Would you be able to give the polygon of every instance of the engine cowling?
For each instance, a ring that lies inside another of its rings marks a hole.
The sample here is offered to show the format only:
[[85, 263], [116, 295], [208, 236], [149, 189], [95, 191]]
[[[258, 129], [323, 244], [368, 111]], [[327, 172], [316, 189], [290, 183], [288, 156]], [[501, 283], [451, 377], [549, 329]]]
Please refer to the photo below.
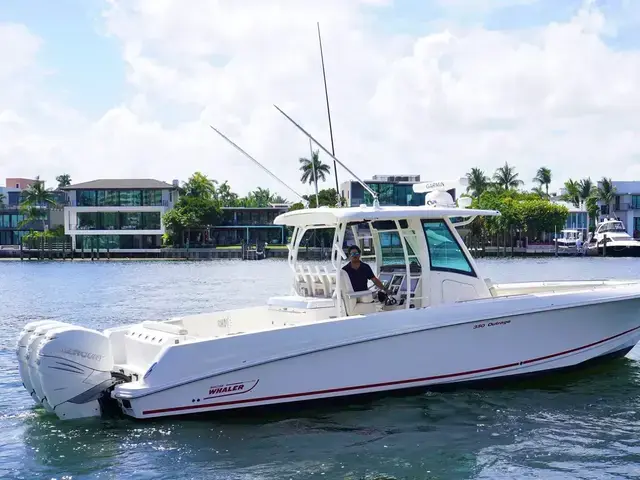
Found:
[[27, 391], [38, 405], [41, 403], [41, 397], [38, 396], [34, 385], [34, 381], [39, 385], [38, 378], [32, 378], [32, 373], [31, 364], [35, 364], [35, 351], [31, 348], [36, 348], [44, 337], [45, 333], [49, 330], [58, 326], [64, 325], [63, 323], [55, 320], [45, 320], [28, 323], [21, 333], [18, 343], [17, 351], [19, 372], [24, 386]]
[[112, 375], [114, 363], [111, 345], [107, 336], [95, 330], [70, 325], [50, 329], [38, 346], [37, 357], [37, 369], [38, 382], [41, 389], [43, 406], [48, 410], [54, 412], [60, 419], [77, 419], [101, 415], [100, 399], [116, 382]]

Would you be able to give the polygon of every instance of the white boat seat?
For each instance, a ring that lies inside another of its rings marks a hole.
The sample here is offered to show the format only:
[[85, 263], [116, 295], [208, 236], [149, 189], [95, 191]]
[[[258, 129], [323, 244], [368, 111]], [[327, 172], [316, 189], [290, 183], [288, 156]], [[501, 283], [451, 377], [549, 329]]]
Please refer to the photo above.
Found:
[[369, 290], [359, 292], [355, 292], [347, 272], [341, 269], [340, 270], [341, 294], [342, 300], [346, 310], [347, 315], [357, 315], [373, 313], [377, 311], [373, 296], [373, 292]]
[[188, 331], [184, 328], [180, 326], [163, 322], [151, 321], [143, 321], [142, 323], [143, 327], [150, 330], [154, 330], [167, 333], [178, 336], [183, 335], [187, 335]]
[[296, 309], [305, 309], [303, 310], [326, 308], [334, 308], [335, 304], [333, 298], [313, 297], [305, 297], [294, 295], [290, 296], [271, 297], [267, 302], [269, 307], [276, 307]]

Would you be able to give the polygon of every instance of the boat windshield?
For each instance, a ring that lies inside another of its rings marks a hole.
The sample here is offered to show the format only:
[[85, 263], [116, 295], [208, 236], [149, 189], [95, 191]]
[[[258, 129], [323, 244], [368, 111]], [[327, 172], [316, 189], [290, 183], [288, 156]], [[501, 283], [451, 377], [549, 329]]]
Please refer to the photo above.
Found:
[[430, 260], [430, 268], [434, 271], [443, 271], [463, 274], [466, 275], [477, 276], [458, 243], [444, 220], [440, 219], [424, 219], [422, 223], [426, 237]]
[[616, 221], [618, 222], [612, 222], [606, 223], [602, 225], [601, 226], [599, 231], [602, 232], [615, 232], [626, 233], [626, 231], [622, 223], [623, 222]]
[[[399, 231], [386, 231], [378, 233], [381, 249], [381, 265], [405, 265], [405, 257]], [[409, 263], [420, 266], [420, 263], [414, 249], [411, 245], [411, 239], [407, 236], [406, 239], [407, 253], [409, 257]]]

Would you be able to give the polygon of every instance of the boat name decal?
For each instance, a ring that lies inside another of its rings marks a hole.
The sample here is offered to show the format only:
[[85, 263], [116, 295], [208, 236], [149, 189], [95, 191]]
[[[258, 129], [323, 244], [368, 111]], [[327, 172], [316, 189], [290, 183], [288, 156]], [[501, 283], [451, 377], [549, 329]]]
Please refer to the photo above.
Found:
[[216, 385], [209, 388], [208, 395], [205, 399], [207, 399], [225, 396], [243, 394], [248, 392], [252, 390], [257, 384], [259, 380], [253, 380], [251, 381], [239, 382], [235, 383], [225, 384]]
[[500, 320], [498, 321], [485, 323], [475, 324], [473, 327], [473, 329], [488, 327], [504, 325], [511, 323], [511, 320]]
[[62, 353], [71, 356], [75, 356], [90, 360], [101, 361], [104, 357], [104, 355], [97, 354], [84, 351], [79, 351], [81, 350], [67, 348], [61, 350]]

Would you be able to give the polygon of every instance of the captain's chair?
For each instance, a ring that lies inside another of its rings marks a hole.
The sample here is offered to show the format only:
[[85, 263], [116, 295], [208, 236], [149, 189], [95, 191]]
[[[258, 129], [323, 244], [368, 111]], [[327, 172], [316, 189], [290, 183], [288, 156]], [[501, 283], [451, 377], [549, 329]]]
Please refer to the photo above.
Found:
[[342, 269], [339, 269], [341, 288], [341, 299], [345, 307], [346, 312], [348, 316], [374, 313], [377, 311], [372, 292], [368, 290], [357, 292], [354, 291], [348, 273]]

